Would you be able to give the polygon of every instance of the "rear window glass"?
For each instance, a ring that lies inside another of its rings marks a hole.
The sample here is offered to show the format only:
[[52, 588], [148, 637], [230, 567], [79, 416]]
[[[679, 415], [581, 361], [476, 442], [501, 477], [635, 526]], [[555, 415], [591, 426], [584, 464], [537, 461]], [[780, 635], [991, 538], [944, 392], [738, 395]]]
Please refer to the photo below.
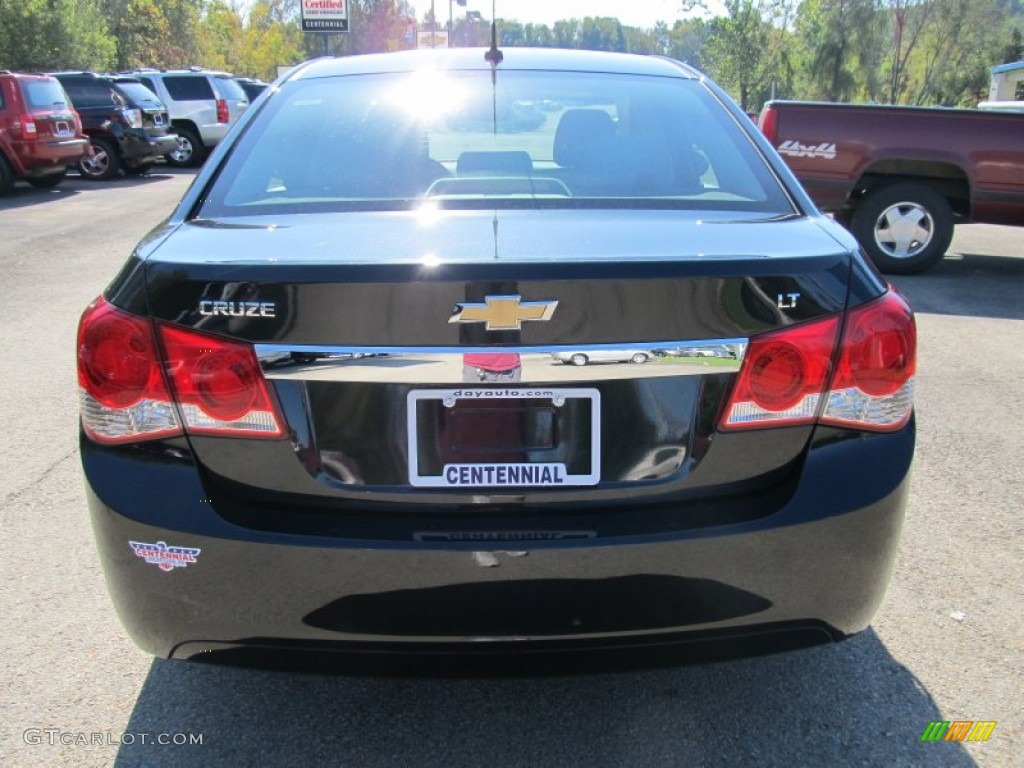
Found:
[[178, 101], [201, 100], [211, 100], [215, 99], [211, 86], [205, 76], [164, 76], [163, 82], [171, 98]]
[[245, 100], [248, 98], [245, 92], [242, 88], [234, 79], [225, 77], [219, 77], [215, 79], [222, 98], [236, 100]]
[[66, 78], [61, 81], [74, 106], [79, 109], [95, 107], [110, 107], [115, 103], [111, 87], [107, 84], [94, 78]]
[[145, 107], [163, 107], [162, 103], [152, 91], [140, 82], [121, 81], [117, 81], [116, 86], [125, 96], [129, 102], [135, 105]]
[[45, 80], [21, 80], [21, 89], [27, 105], [33, 109], [68, 109], [68, 98], [60, 83], [55, 79], [47, 79]]
[[447, 207], [585, 207], [589, 206], [658, 207], [791, 213], [792, 205], [758, 152], [729, 114], [698, 82], [674, 78], [584, 73], [500, 71], [493, 84], [490, 70], [465, 72], [370, 75], [293, 81], [267, 103], [232, 153], [201, 211], [207, 216], [318, 209], [400, 209], [429, 199]]

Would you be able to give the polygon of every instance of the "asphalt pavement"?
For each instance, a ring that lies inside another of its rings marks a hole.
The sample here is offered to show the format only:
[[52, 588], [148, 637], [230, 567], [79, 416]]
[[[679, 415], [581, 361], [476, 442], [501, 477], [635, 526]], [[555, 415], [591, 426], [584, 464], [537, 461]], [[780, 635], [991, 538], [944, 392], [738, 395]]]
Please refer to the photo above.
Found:
[[[0, 421], [9, 436], [0, 443], [0, 662], [0, 766], [406, 766], [1017, 766], [1024, 751], [1024, 491], [1024, 228], [961, 226], [947, 259], [926, 275], [894, 279], [919, 312], [918, 448], [907, 520], [892, 585], [872, 628], [846, 643], [736, 661], [658, 668], [569, 674], [411, 677], [294, 673], [153, 660], [135, 648], [119, 625], [106, 593], [88, 521], [77, 454], [77, 409], [74, 353], [77, 316], [115, 275], [138, 239], [168, 213], [191, 179], [189, 172], [161, 168], [150, 177], [92, 184], [73, 178], [55, 191], [19, 187], [0, 202], [0, 329]], [[921, 743], [921, 735], [932, 720], [996, 720], [991, 737], [984, 743]]]

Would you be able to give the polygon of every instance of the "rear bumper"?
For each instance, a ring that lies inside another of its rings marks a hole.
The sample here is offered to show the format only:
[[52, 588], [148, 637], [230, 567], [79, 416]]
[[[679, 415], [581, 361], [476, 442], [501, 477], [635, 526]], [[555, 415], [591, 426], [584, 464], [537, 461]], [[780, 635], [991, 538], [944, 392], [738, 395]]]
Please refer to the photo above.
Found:
[[125, 133], [120, 142], [120, 147], [123, 158], [127, 161], [136, 163], [152, 161], [165, 156], [177, 147], [177, 136], [173, 134], [158, 136], [150, 136], [143, 133]]
[[82, 138], [72, 138], [74, 139], [46, 140], [13, 143], [13, 158], [17, 168], [18, 175], [26, 177], [34, 177], [62, 171], [66, 167], [74, 165], [88, 152], [89, 140]]
[[[841, 638], [866, 628], [884, 596], [897, 548], [914, 445], [914, 423], [897, 433], [817, 441], [808, 453], [796, 491], [780, 511], [752, 522], [658, 535], [558, 541], [441, 543], [380, 541], [273, 534], [232, 525], [216, 515], [204, 498], [200, 475], [184, 451], [104, 449], [82, 441], [88, 497], [98, 548], [112, 597], [123, 624], [141, 648], [163, 657], [201, 657], [203, 651], [253, 647], [331, 650], [545, 650], [569, 646], [611, 648], [641, 643], [656, 644], [804, 626]], [[137, 556], [130, 542], [198, 549], [193, 562], [165, 571]]]

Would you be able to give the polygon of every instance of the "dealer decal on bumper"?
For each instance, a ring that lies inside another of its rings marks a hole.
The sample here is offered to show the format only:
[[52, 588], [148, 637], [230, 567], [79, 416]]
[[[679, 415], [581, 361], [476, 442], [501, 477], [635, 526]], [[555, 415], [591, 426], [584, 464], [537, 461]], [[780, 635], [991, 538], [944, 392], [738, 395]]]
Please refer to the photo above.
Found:
[[144, 559], [146, 563], [155, 565], [166, 573], [176, 568], [183, 568], [190, 564], [196, 563], [201, 550], [197, 548], [176, 547], [168, 546], [164, 541], [159, 541], [154, 544], [132, 541], [128, 541], [137, 557]]

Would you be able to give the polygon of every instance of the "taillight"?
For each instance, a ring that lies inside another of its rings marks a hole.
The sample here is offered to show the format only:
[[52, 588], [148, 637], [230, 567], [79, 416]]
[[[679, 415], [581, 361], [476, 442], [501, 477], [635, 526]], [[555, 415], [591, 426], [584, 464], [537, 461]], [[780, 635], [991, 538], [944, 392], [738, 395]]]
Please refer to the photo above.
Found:
[[913, 408], [913, 379], [916, 368], [916, 330], [912, 310], [899, 294], [891, 290], [881, 297], [847, 313], [833, 374], [832, 365], [841, 317], [835, 316], [752, 337], [744, 361], [727, 402], [719, 425], [721, 430], [812, 424], [820, 417], [821, 423], [872, 431], [892, 431], [907, 424]]
[[721, 429], [733, 429], [813, 423], [817, 416], [822, 395], [826, 388], [839, 325], [839, 316], [831, 317], [754, 337], [750, 341], [744, 361], [723, 414]]
[[85, 311], [80, 322], [78, 334], [78, 375], [83, 428], [90, 437], [102, 443], [118, 443], [181, 434], [182, 429], [164, 377], [151, 322], [146, 319], [118, 310], [99, 297]]
[[271, 397], [252, 346], [180, 328], [160, 325], [160, 333], [166, 353], [169, 376], [188, 433], [278, 438], [283, 435], [283, 421]]
[[778, 111], [770, 105], [763, 109], [759, 122], [760, 128], [762, 132], [773, 146], [777, 143], [778, 125]]
[[916, 327], [912, 311], [900, 294], [890, 291], [882, 297], [852, 310], [848, 315], [838, 363], [822, 418], [823, 423], [882, 431], [898, 429], [908, 422], [913, 404], [913, 380], [916, 369]]
[[20, 132], [24, 140], [32, 140], [38, 138], [38, 129], [35, 118], [29, 114], [22, 114], [19, 118]]
[[138, 129], [143, 127], [142, 113], [141, 109], [122, 109], [122, 113], [130, 128]]
[[229, 113], [227, 101], [223, 99], [216, 99], [216, 119], [218, 123], [229, 123]]
[[166, 354], [162, 361], [152, 321], [117, 309], [99, 297], [83, 313], [78, 332], [78, 370], [83, 428], [90, 437], [101, 443], [119, 443], [174, 436], [184, 433], [278, 438], [284, 435], [284, 422], [271, 396], [251, 345], [161, 324], [158, 333]]
[[72, 110], [73, 119], [75, 127], [75, 134], [80, 137], [83, 133], [82, 124], [80, 116], [78, 112], [74, 110]]

